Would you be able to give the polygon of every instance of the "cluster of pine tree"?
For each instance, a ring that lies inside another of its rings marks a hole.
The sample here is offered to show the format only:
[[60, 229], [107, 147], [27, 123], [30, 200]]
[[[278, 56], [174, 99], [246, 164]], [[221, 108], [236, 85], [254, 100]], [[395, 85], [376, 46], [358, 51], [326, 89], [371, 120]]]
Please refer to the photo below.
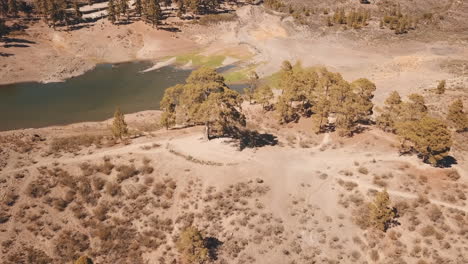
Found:
[[[35, 12], [45, 20], [47, 24], [55, 28], [58, 25], [69, 25], [80, 21], [82, 15], [79, 10], [77, 1], [72, 3], [65, 0], [35, 0]], [[74, 7], [74, 11], [70, 12], [68, 9], [72, 7]]]
[[[154, 25], [159, 25], [164, 16], [161, 6], [165, 6], [167, 10], [173, 11], [172, 4], [177, 5], [176, 11], [178, 16], [180, 17], [188, 12], [199, 15], [214, 13], [218, 12], [223, 2], [228, 2], [227, 0], [136, 0], [132, 6], [129, 0], [109, 0], [108, 5], [108, 18], [112, 23], [116, 23], [122, 19], [129, 20], [130, 16], [134, 16]], [[78, 0], [34, 0], [34, 5], [30, 5], [26, 2], [22, 0], [0, 0], [0, 17], [17, 17], [21, 12], [29, 16], [33, 13], [43, 18], [50, 26], [55, 27], [59, 25], [67, 25], [74, 24], [81, 21], [83, 15], [79, 8], [80, 6]], [[6, 34], [4, 23], [4, 18], [0, 22], [0, 34]], [[237, 4], [237, 0], [232, 0], [228, 3], [233, 3]], [[87, 2], [92, 5], [92, 0]]]
[[382, 28], [386, 27], [392, 30], [397, 34], [402, 34], [406, 33], [410, 30], [414, 30], [418, 22], [417, 19], [405, 14], [405, 15], [401, 12], [401, 8], [399, 4], [395, 7], [386, 15], [381, 19], [380, 23], [380, 27]]
[[[159, 25], [165, 16], [161, 6], [165, 6], [167, 11], [174, 3], [177, 7], [176, 16], [181, 17], [188, 12], [199, 15], [214, 13], [218, 11], [224, 1], [225, 0], [136, 0], [132, 8], [129, 7], [129, 0], [110, 0], [108, 6], [108, 19], [113, 23], [119, 21], [121, 16], [124, 16], [128, 21], [131, 11], [138, 17], [155, 26]], [[237, 3], [237, 1], [229, 1], [233, 2]]]
[[327, 25], [332, 26], [335, 24], [339, 24], [346, 25], [355, 29], [358, 29], [368, 25], [368, 21], [371, 16], [370, 11], [362, 8], [357, 9], [353, 9], [347, 13], [346, 13], [344, 8], [339, 8], [335, 11], [333, 16], [327, 16]]
[[294, 121], [303, 116], [312, 116], [317, 122], [313, 122], [318, 126], [314, 129], [318, 132], [322, 131], [327, 127], [333, 127], [343, 136], [351, 135], [356, 131], [358, 123], [363, 122], [368, 122], [372, 113], [373, 106], [372, 99], [376, 86], [367, 79], [362, 78], [350, 83], [343, 79], [341, 74], [330, 72], [324, 68], [304, 68], [298, 63], [294, 67], [287, 61], [285, 61], [282, 68], [279, 88], [283, 91], [275, 107], [278, 114], [280, 123], [285, 123]]
[[10, 16], [13, 17], [17, 17], [19, 12], [20, 12], [20, 4], [15, 0], [0, 0], [0, 15], [4, 17]]
[[400, 153], [417, 153], [420, 158], [429, 163], [435, 166], [444, 166], [445, 159], [448, 155], [452, 144], [451, 134], [445, 122], [429, 115], [428, 110], [423, 97], [418, 94], [412, 94], [408, 96], [409, 101], [403, 101], [398, 93], [394, 90], [385, 101], [385, 105], [382, 109], [378, 109], [381, 113], [377, 120], [377, 125], [386, 131], [395, 133], [401, 138]]

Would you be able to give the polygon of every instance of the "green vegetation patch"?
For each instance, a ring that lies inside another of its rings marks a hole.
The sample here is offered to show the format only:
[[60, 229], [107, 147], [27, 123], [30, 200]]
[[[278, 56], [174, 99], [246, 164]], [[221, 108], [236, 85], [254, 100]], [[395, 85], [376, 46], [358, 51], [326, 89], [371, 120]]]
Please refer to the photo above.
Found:
[[176, 63], [181, 65], [185, 65], [191, 61], [193, 66], [204, 66], [214, 68], [222, 66], [223, 61], [225, 60], [226, 56], [220, 55], [207, 56], [191, 53], [193, 54], [190, 54], [180, 55], [176, 57]]
[[236, 14], [234, 13], [224, 13], [220, 14], [210, 14], [203, 16], [197, 21], [195, 22], [201, 25], [205, 25], [216, 24], [223, 22], [227, 22], [236, 20], [238, 18]]
[[249, 80], [249, 75], [256, 67], [256, 65], [251, 65], [253, 66], [246, 67], [238, 70], [226, 72], [227, 73], [223, 74], [226, 83], [230, 84], [237, 83], [241, 83], [245, 82]]

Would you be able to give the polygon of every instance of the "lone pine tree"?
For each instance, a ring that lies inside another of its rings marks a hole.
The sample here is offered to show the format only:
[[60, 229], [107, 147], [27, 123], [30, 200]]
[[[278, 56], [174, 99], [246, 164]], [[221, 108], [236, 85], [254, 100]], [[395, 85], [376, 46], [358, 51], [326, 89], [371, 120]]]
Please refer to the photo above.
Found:
[[197, 228], [192, 226], [188, 227], [180, 233], [179, 238], [176, 243], [177, 248], [180, 253], [184, 263], [192, 263], [197, 264], [206, 263], [209, 259], [209, 251], [205, 244], [204, 239], [201, 233]]
[[219, 75], [214, 69], [203, 67], [194, 71], [187, 79], [185, 84], [180, 84], [166, 89], [160, 105], [164, 112], [161, 118], [161, 124], [168, 128], [178, 123], [184, 125], [205, 125], [205, 136], [208, 140], [212, 135], [223, 136], [235, 136], [239, 129], [245, 126], [245, 117], [241, 111], [242, 98], [239, 93], [228, 88], [224, 81], [223, 76]]
[[448, 111], [447, 118], [447, 119], [453, 126], [456, 130], [458, 132], [463, 132], [467, 130], [468, 130], [468, 117], [466, 113], [464, 112], [464, 108], [463, 103], [461, 99], [459, 99], [450, 104]]
[[121, 112], [119, 108], [117, 108], [114, 114], [114, 118], [111, 129], [114, 137], [119, 139], [122, 140], [122, 138], [128, 134], [128, 130], [126, 122], [125, 122], [123, 113]]
[[395, 214], [393, 210], [388, 192], [384, 189], [382, 192], [378, 192], [375, 197], [373, 202], [369, 204], [370, 214], [369, 214], [371, 226], [379, 230], [384, 232], [388, 229], [389, 225], [394, 218]]

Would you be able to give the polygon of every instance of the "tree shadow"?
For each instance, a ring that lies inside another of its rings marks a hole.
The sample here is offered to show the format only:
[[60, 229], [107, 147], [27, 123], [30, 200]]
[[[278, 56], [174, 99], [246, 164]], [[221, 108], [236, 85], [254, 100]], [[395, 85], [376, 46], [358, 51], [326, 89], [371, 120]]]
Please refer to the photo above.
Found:
[[206, 237], [204, 240], [205, 245], [208, 250], [209, 255], [212, 260], [217, 260], [218, 256], [218, 251], [219, 247], [224, 243], [214, 237]]
[[68, 31], [73, 31], [85, 28], [89, 28], [92, 26], [89, 24], [75, 24], [77, 25], [73, 25], [68, 28]]
[[278, 144], [278, 142], [277, 137], [271, 134], [265, 133], [262, 134], [256, 131], [253, 131], [247, 130], [245, 131], [241, 131], [238, 136], [239, 142], [239, 149], [242, 150], [246, 148], [253, 148], [267, 146], [273, 146], [277, 144]]
[[4, 48], [8, 48], [15, 47], [23, 48], [30, 47], [29, 45], [21, 44], [7, 44], [3, 45]]
[[9, 57], [14, 55], [15, 54], [8, 53], [0, 52], [0, 57]]
[[437, 167], [445, 168], [449, 168], [453, 166], [451, 165], [455, 165], [458, 164], [456, 159], [452, 156], [447, 156], [445, 157], [437, 163]]
[[181, 30], [179, 28], [170, 26], [165, 27], [159, 26], [159, 29], [162, 30], [168, 31], [171, 32], [181, 32]]
[[392, 210], [392, 211], [394, 214], [394, 218], [393, 218], [385, 224], [385, 231], [386, 231], [390, 228], [398, 226], [402, 225], [401, 224], [398, 220], [398, 218], [400, 218], [399, 212], [398, 212], [397, 208], [393, 207]]
[[25, 44], [36, 44], [36, 42], [28, 40], [16, 38], [7, 38], [9, 37], [5, 38], [2, 40], [6, 43], [12, 43], [10, 42]]

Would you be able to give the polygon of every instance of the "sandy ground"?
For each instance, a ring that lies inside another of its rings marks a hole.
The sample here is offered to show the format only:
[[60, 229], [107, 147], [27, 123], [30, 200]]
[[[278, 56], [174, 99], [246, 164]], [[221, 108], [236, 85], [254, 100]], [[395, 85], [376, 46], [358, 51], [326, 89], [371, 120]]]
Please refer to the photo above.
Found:
[[[452, 194], [468, 191], [468, 176], [464, 162], [453, 167], [461, 177], [455, 181], [444, 176], [451, 170], [433, 168], [412, 156], [399, 156], [395, 146], [396, 138], [380, 131], [372, 129], [348, 139], [332, 134], [315, 135], [301, 132], [302, 123], [275, 131], [280, 144], [240, 151], [231, 139], [203, 140], [202, 127], [142, 132], [128, 143], [111, 146], [85, 147], [75, 153], [61, 152], [46, 154], [54, 137], [65, 137], [82, 134], [108, 134], [107, 122], [75, 124], [67, 126], [0, 133], [2, 137], [21, 134], [24, 141], [37, 133], [44, 141], [33, 143], [33, 149], [25, 153], [17, 152], [7, 143], [3, 148], [10, 155], [0, 173], [0, 185], [3, 190], [12, 191], [19, 196], [12, 206], [2, 207], [11, 217], [6, 223], [0, 224], [2, 248], [0, 258], [9, 260], [21, 246], [20, 240], [27, 244], [41, 220], [61, 229], [49, 235], [48, 227], [38, 230], [34, 238], [43, 241], [33, 246], [51, 256], [59, 256], [61, 251], [56, 250], [66, 230], [77, 230], [89, 236], [91, 246], [78, 251], [92, 256], [97, 263], [111, 263], [114, 255], [126, 264], [132, 247], [105, 250], [91, 224], [96, 206], [82, 201], [91, 215], [81, 219], [72, 215], [81, 201], [79, 194], [63, 212], [46, 203], [46, 197], [55, 197], [66, 191], [59, 184], [41, 199], [31, 197], [29, 184], [40, 178], [44, 168], [60, 168], [75, 176], [86, 173], [82, 164], [100, 164], [104, 158], [116, 165], [133, 164], [139, 167], [141, 160], [147, 160], [155, 171], [139, 174], [120, 183], [123, 194], [111, 198], [104, 190], [98, 192], [98, 204], [109, 203], [111, 209], [102, 224], [110, 224], [118, 217], [141, 233], [156, 217], [173, 220], [173, 227], [163, 231], [170, 236], [178, 233], [190, 211], [196, 213], [193, 223], [207, 235], [214, 236], [223, 243], [218, 250], [218, 263], [308, 263], [312, 261], [342, 263], [388, 263], [382, 260], [416, 263], [421, 257], [430, 263], [438, 263], [441, 259], [455, 263], [465, 263], [468, 258], [463, 226], [468, 210], [466, 199], [450, 198]], [[360, 229], [355, 222], [356, 211], [372, 199], [372, 193], [385, 187], [388, 191], [393, 204], [408, 203], [411, 209], [398, 218], [399, 225], [384, 233]], [[163, 246], [151, 248], [140, 240], [125, 238], [128, 244], [138, 242], [139, 252], [148, 263], [164, 263], [179, 259], [172, 239], [163, 240]], [[150, 191], [141, 192], [136, 201], [133, 193], [145, 183], [155, 184], [168, 177], [175, 181], [177, 186], [168, 208], [152, 207], [160, 198], [155, 198]], [[157, 110], [125, 116], [133, 131], [160, 114]], [[224, 191], [236, 185], [247, 207], [228, 204], [237, 202]], [[427, 225], [434, 226], [437, 233], [449, 228], [442, 238], [431, 239], [420, 230]], [[114, 183], [117, 173], [115, 169], [109, 176], [96, 171], [87, 177], [93, 179], [98, 177]], [[425, 215], [435, 206], [442, 212], [442, 218], [433, 222]], [[289, 138], [293, 135], [309, 138], [309, 145], [305, 146]], [[140, 198], [148, 201], [145, 209], [134, 211], [125, 206], [138, 206]], [[423, 256], [413, 251], [418, 246], [427, 251]], [[232, 246], [233, 241], [244, 241], [245, 247]], [[35, 208], [42, 210], [41, 215], [34, 219]], [[427, 203], [420, 204], [421, 195], [427, 196]], [[267, 123], [260, 123], [261, 127], [268, 132]], [[141, 263], [133, 255], [131, 263]], [[32, 209], [24, 209], [25, 204], [33, 205]], [[14, 235], [16, 242], [6, 243]], [[375, 259], [373, 250], [377, 250], [379, 258]], [[222, 199], [212, 204], [209, 199]], [[232, 208], [223, 210], [225, 203]], [[269, 236], [268, 228], [275, 231]], [[213, 196], [207, 195], [214, 190]]]
[[[304, 66], [324, 66], [333, 71], [339, 72], [349, 81], [364, 77], [376, 83], [377, 87], [375, 102], [381, 104], [391, 91], [396, 90], [403, 96], [417, 92], [423, 93], [424, 89], [435, 88], [439, 80], [446, 79], [449, 84], [457, 84], [461, 82], [466, 92], [468, 73], [468, 43], [461, 35], [459, 41], [437, 41], [431, 42], [404, 37], [393, 37], [382, 39], [372, 38], [373, 31], [358, 33], [352, 30], [348, 31], [329, 32], [324, 28], [314, 31], [292, 26], [290, 18], [285, 18], [265, 12], [261, 7], [246, 7], [238, 10], [239, 21], [235, 23], [227, 23], [219, 26], [220, 35], [212, 35], [209, 39], [203, 32], [193, 38], [204, 43], [211, 43], [212, 49], [217, 47], [243, 44], [247, 44], [256, 55], [252, 62], [258, 64], [257, 71], [261, 76], [267, 76], [277, 71], [284, 60], [289, 60], [293, 62], [301, 61]], [[466, 71], [460, 74], [453, 74], [448, 67], [443, 69], [442, 65], [458, 60], [464, 61]]]

